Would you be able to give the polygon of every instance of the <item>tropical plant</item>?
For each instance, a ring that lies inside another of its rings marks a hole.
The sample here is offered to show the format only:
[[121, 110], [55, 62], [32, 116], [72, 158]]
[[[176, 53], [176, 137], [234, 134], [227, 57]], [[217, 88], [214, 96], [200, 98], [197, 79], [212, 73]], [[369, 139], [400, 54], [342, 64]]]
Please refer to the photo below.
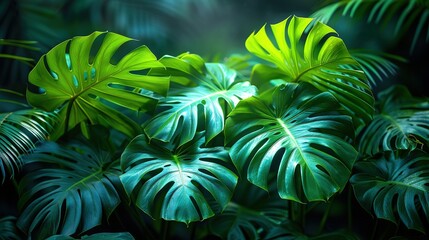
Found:
[[[0, 238], [15, 239], [354, 239], [426, 238], [429, 227], [429, 140], [429, 98], [415, 96], [403, 85], [390, 86], [382, 91], [374, 90], [380, 82], [401, 70], [393, 61], [404, 59], [388, 53], [369, 50], [349, 50], [334, 29], [316, 19], [292, 16], [251, 33], [244, 45], [253, 56], [233, 55], [221, 61], [208, 61], [196, 54], [184, 53], [177, 56], [166, 55], [158, 59], [148, 47], [115, 32], [95, 32], [86, 36], [76, 36], [57, 45], [41, 57], [29, 74], [25, 96], [8, 89], [0, 90], [0, 144], [1, 200], [13, 209], [0, 218]], [[344, 5], [347, 11], [357, 11], [362, 5], [341, 1], [330, 10], [334, 11]], [[395, 4], [381, 0], [373, 5], [376, 12]], [[18, 197], [17, 204], [5, 198], [11, 193]]]

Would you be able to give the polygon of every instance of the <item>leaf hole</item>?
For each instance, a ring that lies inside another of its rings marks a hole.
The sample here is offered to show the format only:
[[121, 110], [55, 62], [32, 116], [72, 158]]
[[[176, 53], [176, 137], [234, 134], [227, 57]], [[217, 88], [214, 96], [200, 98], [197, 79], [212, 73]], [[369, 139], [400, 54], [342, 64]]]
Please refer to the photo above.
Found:
[[193, 196], [191, 196], [189, 197], [198, 215], [200, 220], [203, 220], [203, 216], [199, 207], [196, 201]]
[[318, 169], [327, 175], [330, 176], [329, 172], [326, 170], [327, 169], [322, 166], [318, 164], [316, 166], [317, 170]]
[[89, 97], [95, 100], [99, 99], [97, 98], [99, 97], [94, 94], [90, 93], [89, 92], [88, 97]]
[[106, 33], [104, 33], [102, 34], [97, 36], [95, 40], [93, 42], [91, 46], [90, 51], [88, 58], [89, 62], [87, 63], [90, 65], [92, 65], [96, 56], [97, 55], [102, 44], [106, 35]]
[[108, 87], [109, 87], [113, 89], [123, 90], [126, 91], [132, 92], [136, 89], [133, 87], [127, 86], [122, 84], [112, 83], [108, 83]]
[[213, 178], [217, 179], [217, 178], [214, 174], [209, 171], [205, 169], [198, 169], [198, 170], [206, 175], [207, 175]]
[[[141, 43], [137, 41], [133, 40], [128, 40], [128, 41], [124, 43], [116, 49], [116, 50], [109, 62], [113, 65], [117, 65], [121, 60], [123, 58], [128, 54], [137, 48], [140, 47]], [[131, 73], [136, 74], [134, 71]], [[145, 75], [148, 73], [146, 72], [147, 73], [143, 75]]]
[[72, 64], [70, 56], [70, 51], [71, 41], [68, 41], [66, 45], [65, 54], [65, 61], [68, 69], [71, 70], [72, 70]]
[[40, 94], [44, 94], [46, 93], [46, 89], [41, 87], [39, 87], [35, 85], [30, 82], [29, 83], [28, 81], [27, 86], [28, 91], [29, 91], [33, 93]]
[[79, 87], [79, 83], [77, 77], [73, 74], [72, 78], [74, 87], [77, 88]]

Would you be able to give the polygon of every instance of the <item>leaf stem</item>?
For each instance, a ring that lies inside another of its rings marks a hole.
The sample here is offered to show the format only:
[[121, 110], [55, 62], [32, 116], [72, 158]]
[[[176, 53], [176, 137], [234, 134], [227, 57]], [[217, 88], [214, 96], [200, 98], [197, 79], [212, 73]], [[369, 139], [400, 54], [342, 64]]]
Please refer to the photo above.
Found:
[[330, 201], [327, 205], [327, 206], [322, 217], [321, 221], [319, 225], [318, 234], [319, 236], [323, 231], [325, 227], [326, 223], [326, 222], [331, 211], [332, 206], [334, 201]]

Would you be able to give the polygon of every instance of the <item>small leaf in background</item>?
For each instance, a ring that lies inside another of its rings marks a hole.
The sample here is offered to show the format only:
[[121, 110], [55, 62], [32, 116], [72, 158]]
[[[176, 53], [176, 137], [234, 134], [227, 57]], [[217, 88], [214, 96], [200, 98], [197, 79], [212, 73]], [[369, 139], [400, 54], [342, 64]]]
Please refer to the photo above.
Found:
[[16, 217], [12, 216], [8, 216], [6, 217], [0, 218], [0, 239], [3, 240], [18, 240], [22, 239], [22, 238], [21, 234], [16, 226]]
[[395, 85], [379, 93], [378, 97], [377, 112], [374, 116], [374, 119], [361, 131], [359, 139], [359, 147], [361, 152], [370, 155], [385, 151], [424, 148], [429, 146], [429, 99], [412, 97], [407, 88], [401, 85]]
[[350, 181], [353, 187], [356, 198], [363, 208], [372, 213], [378, 218], [386, 219], [392, 222], [397, 223], [401, 222], [408, 228], [427, 233], [429, 218], [429, 155], [419, 150], [410, 151], [385, 152], [365, 161], [360, 161], [355, 164], [356, 173], [351, 177]]
[[46, 142], [25, 159], [31, 171], [25, 174], [19, 184], [19, 191], [20, 195], [19, 206], [22, 212], [18, 220], [18, 226], [30, 236], [36, 239], [42, 239], [56, 234], [69, 235], [84, 232], [101, 224], [103, 218], [108, 218], [113, 211], [120, 202], [120, 197], [108, 176], [116, 177], [120, 172], [112, 168], [112, 154], [102, 149], [95, 148], [88, 142], [76, 142], [65, 146], [52, 142]]
[[256, 94], [256, 87], [252, 86], [249, 82], [236, 79], [237, 74], [235, 70], [228, 68], [224, 64], [206, 63], [206, 70], [197, 81], [197, 87], [190, 87], [178, 86], [170, 90], [168, 97], [160, 101], [159, 108], [165, 109], [148, 122], [145, 126], [145, 131], [149, 138], [157, 139], [166, 142], [170, 142], [176, 135], [180, 146], [190, 141], [195, 137], [198, 127], [202, 124], [201, 128], [205, 130], [205, 138], [207, 142], [209, 141], [224, 130], [224, 123], [227, 113], [236, 106], [239, 101]]
[[342, 113], [340, 106], [334, 97], [329, 93], [320, 93], [309, 85], [288, 84], [266, 92], [258, 97], [252, 97], [240, 102], [227, 118], [225, 136], [227, 145], [231, 146], [230, 153], [233, 162], [239, 171], [247, 172], [248, 181], [266, 190], [268, 176], [271, 171], [277, 174], [277, 191], [282, 198], [300, 202], [315, 201], [325, 201], [333, 195], [343, 189], [350, 175], [353, 164], [357, 156], [357, 151], [345, 140], [354, 136], [353, 129], [350, 117]]
[[90, 35], [81, 37], [75, 37], [61, 43], [41, 57], [34, 69], [29, 73], [29, 81], [30, 85], [27, 91], [27, 99], [30, 104], [48, 111], [58, 111], [62, 122], [56, 137], [60, 136], [81, 122], [87, 121], [91, 124], [100, 124], [114, 128], [132, 137], [136, 135], [141, 131], [139, 125], [120, 112], [120, 108], [129, 109], [133, 111], [148, 111], [154, 108], [159, 98], [157, 95], [165, 95], [168, 89], [169, 83], [169, 76], [149, 76], [143, 72], [148, 71], [152, 68], [164, 67], [146, 46], [141, 46], [129, 52], [118, 60], [114, 57], [121, 54], [122, 46], [133, 40], [124, 36], [109, 32], [95, 32]]
[[48, 139], [51, 133], [56, 125], [58, 120], [56, 114], [50, 113], [36, 109], [24, 109], [13, 112], [0, 113], [0, 176], [2, 184], [7, 177], [14, 178], [17, 169], [21, 167], [23, 163], [21, 157], [35, 149], [38, 143]]
[[344, 43], [335, 31], [328, 26], [310, 18], [303, 18], [292, 16], [279, 23], [271, 25], [271, 28], [263, 27], [257, 32], [252, 33], [246, 41], [246, 48], [256, 56], [271, 63], [271, 65], [261, 64], [255, 65], [251, 82], [259, 87], [270, 84], [270, 80], [280, 79], [284, 82], [307, 82], [321, 91], [332, 93], [353, 118], [356, 127], [371, 120], [374, 110], [373, 106], [374, 100], [368, 81], [360, 66], [349, 53]]
[[225, 166], [230, 161], [227, 151], [222, 147], [205, 148], [201, 146], [205, 143], [204, 134], [198, 134], [192, 142], [172, 150], [167, 149], [163, 145], [152, 142], [144, 135], [139, 135], [128, 145], [121, 158], [121, 163], [124, 173], [120, 177], [124, 187], [128, 194], [134, 196], [136, 205], [153, 218], [178, 221], [188, 224], [195, 221], [201, 221], [210, 217], [224, 209], [230, 200], [237, 182], [237, 176]]

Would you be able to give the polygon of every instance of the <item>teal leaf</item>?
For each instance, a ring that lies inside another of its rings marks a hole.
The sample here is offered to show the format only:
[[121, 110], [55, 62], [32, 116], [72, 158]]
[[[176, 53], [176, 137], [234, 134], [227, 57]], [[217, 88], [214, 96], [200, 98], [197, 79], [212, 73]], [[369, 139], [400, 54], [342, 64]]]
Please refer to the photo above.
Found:
[[399, 85], [395, 85], [379, 93], [379, 103], [377, 106], [377, 113], [374, 118], [360, 133], [359, 146], [361, 152], [371, 155], [384, 151], [413, 149], [427, 147], [429, 146], [429, 98], [417, 98], [412, 96], [406, 87]]
[[205, 148], [201, 146], [206, 142], [202, 134], [198, 134], [196, 139], [189, 143], [171, 150], [165, 147], [165, 145], [152, 142], [144, 135], [137, 136], [127, 147], [121, 157], [121, 165], [124, 172], [120, 178], [127, 193], [135, 197], [136, 205], [142, 210], [153, 218], [158, 219], [172, 220], [187, 223], [203, 220], [213, 216], [217, 212], [225, 208], [232, 196], [237, 180], [237, 176], [225, 166], [230, 161], [227, 151], [222, 147]]
[[422, 224], [429, 221], [429, 155], [419, 150], [410, 152], [406, 151], [388, 152], [376, 156], [366, 161], [357, 162], [355, 166], [356, 172], [350, 179], [352, 185], [357, 199], [361, 206], [369, 212], [374, 213], [376, 217], [388, 220], [395, 223], [403, 223], [407, 228], [416, 230], [427, 233], [427, 226]]
[[208, 142], [224, 130], [224, 124], [227, 112], [234, 108], [240, 100], [248, 98], [256, 93], [256, 88], [247, 81], [236, 79], [237, 74], [236, 71], [228, 68], [222, 64], [209, 63], [205, 65], [207, 70], [205, 74], [201, 76], [197, 83], [198, 87], [176, 87], [171, 89], [168, 97], [160, 101], [159, 108], [167, 110], [162, 111], [147, 123], [144, 130], [151, 140], [153, 138], [166, 142], [170, 142], [176, 135], [180, 146], [192, 140], [196, 135], [199, 124], [202, 124], [202, 128], [205, 129], [205, 138]]
[[98, 233], [90, 235], [85, 235], [80, 238], [74, 238], [70, 236], [64, 235], [55, 235], [48, 238], [45, 240], [73, 240], [77, 239], [86, 240], [134, 240], [134, 238], [130, 233], [126, 232], [120, 232], [116, 233]]
[[282, 198], [300, 202], [327, 200], [334, 194], [342, 190], [349, 178], [353, 164], [357, 156], [357, 152], [346, 139], [350, 138], [354, 135], [350, 117], [341, 112], [340, 106], [334, 97], [329, 93], [321, 93], [307, 85], [288, 84], [267, 92], [259, 97], [252, 97], [240, 102], [227, 119], [225, 135], [226, 143], [231, 146], [230, 153], [233, 162], [240, 171], [246, 171], [248, 180], [263, 189], [267, 189], [267, 180], [270, 173], [275, 173], [277, 177], [277, 191]]
[[111, 168], [112, 155], [108, 151], [92, 147], [88, 141], [73, 143], [65, 146], [52, 142], [47, 142], [26, 158], [28, 169], [34, 169], [26, 174], [19, 183], [19, 207], [22, 212], [18, 220], [18, 226], [30, 236], [36, 239], [42, 239], [56, 234], [65, 235], [70, 235], [86, 231], [100, 225], [103, 218], [108, 218], [120, 201], [118, 193], [109, 178], [118, 175], [119, 171]]

